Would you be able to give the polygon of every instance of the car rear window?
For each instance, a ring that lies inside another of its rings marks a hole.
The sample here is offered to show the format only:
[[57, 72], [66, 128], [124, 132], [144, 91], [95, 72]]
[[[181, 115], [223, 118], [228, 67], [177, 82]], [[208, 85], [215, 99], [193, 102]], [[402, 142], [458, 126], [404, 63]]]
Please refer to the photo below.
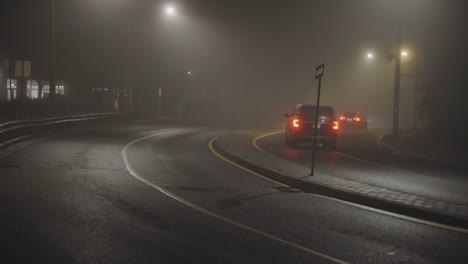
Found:
[[359, 115], [359, 113], [355, 112], [349, 112], [345, 113], [345, 116], [348, 117], [354, 117]]
[[[303, 106], [299, 108], [299, 114], [300, 114], [308, 118], [315, 118], [316, 110], [316, 106]], [[322, 116], [334, 117], [334, 112], [332, 108], [330, 107], [320, 107], [319, 110], [319, 115]]]

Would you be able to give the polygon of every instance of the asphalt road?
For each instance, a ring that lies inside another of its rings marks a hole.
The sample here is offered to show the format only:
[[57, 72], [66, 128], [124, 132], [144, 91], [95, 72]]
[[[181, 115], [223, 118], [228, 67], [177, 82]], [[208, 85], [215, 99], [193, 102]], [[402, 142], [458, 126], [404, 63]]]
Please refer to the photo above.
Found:
[[213, 154], [208, 147], [209, 139], [227, 132], [223, 129], [182, 125], [135, 124], [129, 125], [108, 125], [65, 133], [33, 143], [12, 153], [0, 160], [0, 205], [1, 263], [333, 263], [341, 261], [353, 263], [465, 263], [468, 258], [468, 234], [448, 230], [411, 221], [276, 185], [228, 163]]
[[[379, 134], [383, 134], [381, 130], [374, 129], [367, 131], [350, 130], [342, 132], [338, 140], [337, 151], [318, 151], [316, 167], [319, 171], [339, 177], [344, 178], [417, 195], [459, 204], [468, 204], [468, 168], [453, 167], [449, 165], [420, 159], [412, 158], [394, 153], [385, 152], [378, 147], [376, 140]], [[304, 144], [295, 148], [290, 148], [284, 144], [284, 133], [280, 133], [261, 138], [257, 142], [258, 146], [273, 154], [302, 165], [310, 166], [311, 160], [311, 150], [310, 145]]]

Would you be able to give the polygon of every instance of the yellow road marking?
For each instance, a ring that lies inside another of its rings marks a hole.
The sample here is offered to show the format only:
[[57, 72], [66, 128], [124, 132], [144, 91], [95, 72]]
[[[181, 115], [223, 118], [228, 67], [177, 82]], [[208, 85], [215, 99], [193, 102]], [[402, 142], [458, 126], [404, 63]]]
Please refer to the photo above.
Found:
[[258, 150], [263, 151], [261, 152], [266, 152], [265, 150], [258, 146], [257, 141], [263, 138], [274, 135], [282, 133], [284, 133], [284, 131], [282, 130], [280, 131], [271, 132], [264, 134], [263, 134], [253, 138], [252, 141], [253, 146]]
[[217, 137], [215, 137], [210, 140], [208, 144], [210, 151], [219, 158], [224, 161], [234, 166], [250, 173], [262, 179], [273, 183], [280, 186], [289, 188], [290, 186], [280, 182], [273, 180], [270, 178], [251, 170], [236, 163], [226, 158], [219, 153], [214, 149], [213, 144], [217, 139]]

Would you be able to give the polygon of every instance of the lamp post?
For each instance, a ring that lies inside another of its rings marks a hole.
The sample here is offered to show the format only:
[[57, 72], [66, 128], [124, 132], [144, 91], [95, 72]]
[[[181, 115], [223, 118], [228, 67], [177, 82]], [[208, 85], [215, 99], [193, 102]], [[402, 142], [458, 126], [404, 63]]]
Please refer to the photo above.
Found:
[[194, 107], [195, 103], [196, 94], [194, 91], [191, 83], [192, 71], [188, 70], [186, 70], [185, 74], [187, 85], [187, 86], [189, 97], [187, 101], [188, 103], [188, 107], [189, 111], [193, 113], [195, 111]]
[[395, 62], [394, 81], [394, 91], [393, 112], [393, 117], [392, 132], [392, 136], [394, 137], [398, 137], [399, 135], [399, 117], [400, 95], [400, 85], [401, 63], [401, 56], [397, 53], [393, 58]]
[[400, 81], [402, 76], [401, 71], [401, 59], [409, 56], [409, 52], [405, 50], [400, 50], [396, 52], [394, 53], [396, 54], [391, 55], [392, 58], [395, 62], [394, 83], [394, 96], [393, 113], [393, 117], [392, 136], [395, 137], [399, 137], [399, 120], [400, 98]]
[[[394, 75], [394, 89], [393, 110], [392, 133], [392, 137], [399, 137], [399, 127], [400, 93], [400, 83], [401, 77], [408, 76], [412, 76], [414, 75], [401, 74], [401, 59], [409, 56], [409, 52], [406, 50], [401, 50], [398, 44], [398, 49], [394, 52], [388, 55], [388, 59], [395, 62]], [[368, 51], [365, 56], [368, 61], [373, 60], [375, 57], [374, 53]]]
[[[412, 59], [414, 62], [414, 72], [412, 73], [404, 73], [399, 76], [404, 77], [414, 78], [414, 91], [413, 98], [414, 96], [413, 125], [413, 130], [417, 130], [417, 126], [418, 102], [418, 93], [420, 82], [421, 79], [422, 81], [422, 74], [418, 66], [418, 60], [416, 56]], [[402, 52], [402, 57], [404, 57], [408, 56], [408, 52]], [[406, 55], [403, 54], [406, 53]]]
[[55, 34], [55, 0], [51, 0], [51, 25], [50, 46], [50, 56], [49, 75], [50, 73], [49, 80], [49, 102], [50, 112], [54, 111], [54, 97], [56, 93], [55, 88]]

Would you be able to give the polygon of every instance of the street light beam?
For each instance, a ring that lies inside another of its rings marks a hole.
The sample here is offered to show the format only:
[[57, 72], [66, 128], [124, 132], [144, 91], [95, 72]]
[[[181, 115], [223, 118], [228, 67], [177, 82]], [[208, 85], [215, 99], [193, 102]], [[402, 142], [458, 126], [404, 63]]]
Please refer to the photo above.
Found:
[[170, 16], [174, 16], [176, 13], [177, 12], [175, 7], [171, 5], [167, 5], [169, 6], [166, 6], [165, 11], [166, 15]]

